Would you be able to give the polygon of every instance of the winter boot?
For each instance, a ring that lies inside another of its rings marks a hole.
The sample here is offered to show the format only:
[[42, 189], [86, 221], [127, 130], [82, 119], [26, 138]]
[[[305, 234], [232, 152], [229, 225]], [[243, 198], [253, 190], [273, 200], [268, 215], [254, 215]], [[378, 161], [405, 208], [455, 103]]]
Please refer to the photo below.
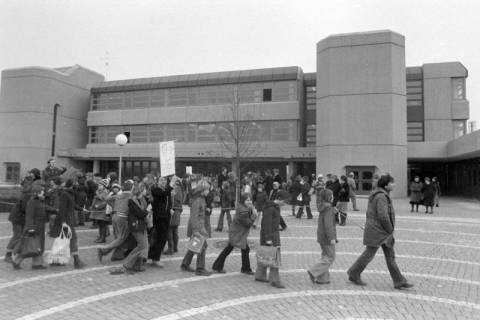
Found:
[[298, 219], [302, 219], [301, 218], [303, 214], [303, 207], [304, 206], [300, 207], [296, 215], [297, 220]]
[[7, 252], [4, 258], [4, 262], [8, 263], [12, 263], [13, 259], [12, 261], [12, 252]]
[[306, 206], [307, 218], [309, 219], [313, 219], [312, 211], [311, 210], [310, 206]]
[[85, 267], [87, 265], [80, 260], [78, 255], [73, 255], [74, 263], [74, 268], [77, 269], [81, 269]]
[[105, 243], [106, 241], [106, 226], [104, 224], [100, 224], [99, 227], [99, 234], [98, 238], [93, 242], [97, 243]]

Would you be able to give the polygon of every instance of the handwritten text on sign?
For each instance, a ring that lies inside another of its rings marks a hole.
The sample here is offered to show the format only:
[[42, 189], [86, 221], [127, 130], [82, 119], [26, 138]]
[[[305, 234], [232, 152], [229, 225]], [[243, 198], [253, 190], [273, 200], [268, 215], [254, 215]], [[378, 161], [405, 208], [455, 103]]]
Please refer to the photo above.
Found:
[[159, 144], [160, 154], [160, 172], [161, 176], [166, 176], [175, 174], [175, 150], [174, 141], [168, 141], [164, 142], [160, 142]]

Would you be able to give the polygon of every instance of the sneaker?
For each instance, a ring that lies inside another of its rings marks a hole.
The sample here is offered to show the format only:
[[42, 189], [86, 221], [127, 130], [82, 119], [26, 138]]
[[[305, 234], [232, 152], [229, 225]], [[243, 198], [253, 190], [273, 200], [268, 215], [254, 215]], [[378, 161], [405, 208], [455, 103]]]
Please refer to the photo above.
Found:
[[154, 266], [159, 268], [163, 268], [164, 266], [164, 264], [162, 262], [154, 260], [152, 260], [152, 264], [151, 262], [152, 266]]
[[404, 284], [398, 286], [394, 286], [396, 287], [394, 288], [399, 290], [412, 288], [415, 285], [408, 283], [404, 283]]
[[255, 278], [255, 281], [264, 282], [270, 282], [266, 279], [263, 279]]
[[171, 250], [165, 250], [163, 253], [163, 255], [173, 255], [173, 251]]
[[189, 266], [183, 265], [182, 263], [181, 268], [181, 270], [187, 272], [194, 272], [196, 271]]
[[216, 273], [224, 274], [227, 272], [223, 269], [219, 269], [221, 270], [216, 269], [212, 269], [212, 271]]
[[366, 286], [367, 284], [361, 280], [361, 278], [356, 279], [350, 276], [349, 276], [348, 280], [355, 284], [356, 285], [362, 286]]
[[195, 273], [198, 276], [209, 276], [213, 273], [204, 269], [198, 269], [200, 270], [196, 270]]
[[273, 282], [270, 284], [274, 287], [281, 289], [281, 288], [285, 288], [285, 286], [280, 282]]
[[246, 271], [241, 271], [241, 273], [248, 275], [254, 275], [255, 274], [252, 270], [248, 270]]
[[321, 281], [317, 280], [316, 279], [315, 284], [328, 284], [331, 282], [329, 281]]
[[122, 267], [117, 267], [119, 268], [115, 268], [109, 271], [110, 274], [113, 275], [117, 275], [124, 274], [126, 270]]

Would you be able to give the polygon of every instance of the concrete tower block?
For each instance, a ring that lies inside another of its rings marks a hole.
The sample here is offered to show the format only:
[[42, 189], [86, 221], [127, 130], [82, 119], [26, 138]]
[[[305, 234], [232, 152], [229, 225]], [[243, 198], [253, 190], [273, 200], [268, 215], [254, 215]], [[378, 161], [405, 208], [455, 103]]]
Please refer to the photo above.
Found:
[[375, 172], [380, 173], [388, 172], [395, 177], [397, 187], [393, 194], [395, 197], [406, 196], [407, 186], [406, 84], [404, 36], [390, 30], [333, 35], [317, 43], [317, 149], [316, 153], [317, 163], [317, 172], [341, 175], [346, 173], [346, 167], [354, 166], [365, 167], [374, 167]]

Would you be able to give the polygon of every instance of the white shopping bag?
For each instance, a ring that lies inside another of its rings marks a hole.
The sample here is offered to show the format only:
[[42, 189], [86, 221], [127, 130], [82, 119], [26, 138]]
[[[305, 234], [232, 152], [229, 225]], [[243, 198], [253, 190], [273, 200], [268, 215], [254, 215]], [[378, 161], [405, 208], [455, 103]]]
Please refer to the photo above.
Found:
[[52, 264], [67, 264], [70, 260], [70, 240], [72, 236], [71, 230], [69, 227], [66, 235], [63, 227], [59, 236], [59, 237], [55, 238], [53, 243], [52, 248], [47, 258], [47, 263]]

